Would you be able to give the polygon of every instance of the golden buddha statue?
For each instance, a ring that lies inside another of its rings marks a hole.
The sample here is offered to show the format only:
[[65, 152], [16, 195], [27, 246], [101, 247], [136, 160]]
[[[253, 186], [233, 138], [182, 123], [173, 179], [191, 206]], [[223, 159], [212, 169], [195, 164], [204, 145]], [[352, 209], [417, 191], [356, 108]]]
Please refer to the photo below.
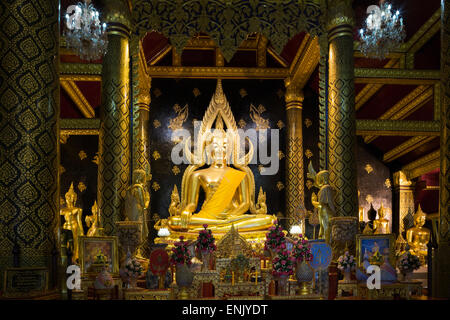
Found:
[[385, 219], [385, 209], [383, 206], [383, 204], [382, 203], [378, 211], [378, 220], [377, 218], [374, 222], [374, 230], [375, 230], [374, 234], [386, 234], [390, 233], [389, 228], [389, 220]]
[[138, 221], [142, 222], [141, 229], [142, 240], [148, 238], [147, 213], [147, 208], [149, 207], [150, 199], [150, 195], [148, 191], [145, 187], [146, 177], [145, 171], [140, 169], [133, 170], [133, 184], [128, 188], [125, 199], [124, 211], [125, 220], [132, 221]]
[[[240, 138], [237, 132], [237, 126], [229, 105], [223, 93], [221, 82], [219, 79], [216, 91], [204, 116], [196, 143], [196, 152], [192, 153], [188, 144], [190, 140], [185, 140], [185, 152], [190, 163], [183, 175], [181, 193], [181, 204], [179, 205], [179, 196], [176, 188], [173, 189], [167, 223], [171, 234], [187, 233], [193, 235], [192, 239], [197, 236], [197, 231], [203, 229], [204, 223], [216, 234], [224, 234], [231, 229], [232, 225], [242, 233], [257, 231], [264, 231], [274, 224], [276, 217], [272, 215], [267, 215], [267, 207], [265, 203], [265, 195], [261, 188], [257, 203], [255, 200], [255, 187], [253, 173], [247, 166], [253, 155], [253, 145], [249, 141], [249, 151], [243, 158], [239, 158]], [[199, 212], [195, 212], [197, 208], [199, 196], [203, 190], [205, 199]], [[161, 220], [155, 224], [155, 229], [160, 228]], [[211, 163], [207, 168], [201, 169], [206, 162]], [[224, 129], [224, 121], [227, 128], [227, 133]], [[228, 164], [232, 161], [234, 169]], [[211, 130], [214, 123], [216, 130]]]
[[410, 248], [410, 252], [415, 255], [418, 256], [422, 264], [425, 264], [425, 259], [427, 255], [428, 251], [427, 245], [430, 240], [430, 230], [423, 227], [426, 220], [426, 216], [419, 205], [416, 213], [414, 216], [414, 227], [408, 229], [406, 234], [407, 242]]
[[81, 217], [82, 219], [82, 209], [75, 207], [77, 196], [76, 192], [74, 190], [73, 181], [68, 191], [65, 195], [66, 203], [66, 208], [62, 208], [59, 213], [64, 216], [65, 221], [63, 225], [63, 229], [71, 231], [73, 239], [73, 253], [72, 258], [75, 263], [79, 256], [79, 246], [78, 237], [84, 235], [84, 232]]
[[330, 243], [331, 229], [329, 224], [331, 218], [335, 216], [334, 196], [334, 192], [333, 188], [329, 184], [329, 173], [326, 169], [321, 171], [316, 174], [312, 166], [311, 161], [308, 167], [308, 177], [315, 180], [315, 186], [320, 189], [317, 195], [314, 192], [311, 197], [311, 201], [314, 207], [318, 208], [320, 226], [318, 239], [325, 239], [326, 243]]
[[86, 224], [89, 228], [88, 233], [87, 231], [87, 236], [91, 237], [100, 235], [100, 221], [98, 213], [98, 207], [96, 201], [95, 201], [93, 206], [92, 207], [92, 215], [88, 216], [85, 217], [85, 220]]

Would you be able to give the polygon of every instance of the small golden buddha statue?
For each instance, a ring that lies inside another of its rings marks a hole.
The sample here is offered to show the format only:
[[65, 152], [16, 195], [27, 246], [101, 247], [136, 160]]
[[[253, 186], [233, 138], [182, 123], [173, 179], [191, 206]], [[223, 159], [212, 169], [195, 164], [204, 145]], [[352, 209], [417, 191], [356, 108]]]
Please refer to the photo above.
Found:
[[383, 204], [382, 203], [378, 211], [378, 219], [374, 221], [374, 230], [375, 230], [374, 234], [386, 234], [390, 233], [389, 230], [389, 220], [385, 219], [385, 209], [383, 206]]
[[175, 184], [171, 195], [171, 202], [169, 208], [169, 212], [170, 216], [174, 216], [179, 215], [181, 209], [181, 205], [180, 198], [177, 187]]
[[61, 208], [60, 214], [64, 216], [65, 221], [63, 225], [63, 229], [71, 231], [73, 238], [73, 244], [74, 248], [73, 253], [73, 259], [74, 263], [79, 257], [79, 244], [78, 237], [84, 235], [84, 232], [81, 217], [82, 219], [82, 209], [75, 207], [77, 196], [76, 192], [74, 190], [73, 181], [68, 191], [65, 195], [66, 203], [66, 208]]
[[316, 174], [310, 161], [308, 168], [309, 172], [308, 177], [315, 177], [315, 185], [320, 189], [317, 195], [313, 192], [311, 199], [312, 204], [318, 209], [320, 226], [318, 239], [325, 239], [326, 243], [330, 242], [331, 231], [329, 223], [330, 218], [334, 217], [335, 213], [334, 198], [334, 192], [333, 188], [329, 184], [329, 173], [327, 170], [323, 170]]
[[127, 193], [125, 198], [124, 213], [126, 220], [133, 221], [138, 221], [142, 222], [141, 229], [142, 227], [142, 239], [146, 239], [148, 237], [147, 214], [147, 208], [149, 207], [150, 199], [150, 195], [148, 191], [145, 187], [146, 177], [145, 171], [140, 169], [133, 170], [133, 184], [128, 188]]
[[100, 235], [100, 221], [98, 213], [98, 207], [96, 201], [95, 201], [93, 206], [92, 207], [92, 215], [88, 216], [85, 217], [85, 221], [87, 226], [90, 227], [87, 233], [87, 236], [91, 237]]
[[410, 252], [415, 255], [418, 256], [422, 264], [425, 264], [425, 259], [427, 255], [428, 251], [427, 245], [430, 240], [430, 230], [424, 227], [423, 226], [426, 220], [426, 216], [419, 205], [418, 209], [414, 217], [414, 227], [408, 229], [406, 234], [407, 242], [410, 248]]
[[[181, 206], [178, 207], [176, 194], [172, 194], [172, 201], [170, 211], [170, 216], [167, 220], [171, 232], [186, 232], [196, 234], [206, 223], [213, 232], [224, 233], [230, 230], [233, 224], [242, 233], [253, 231], [264, 231], [274, 224], [276, 217], [272, 215], [267, 215], [267, 207], [265, 203], [265, 194], [260, 190], [259, 202], [255, 203], [255, 191], [254, 178], [252, 172], [247, 166], [253, 156], [253, 146], [249, 140], [250, 150], [243, 158], [239, 158], [240, 138], [237, 134], [237, 126], [228, 103], [223, 93], [220, 79], [217, 84], [216, 91], [205, 114], [196, 143], [197, 150], [193, 155], [187, 145], [189, 139], [186, 140], [185, 153], [191, 163], [183, 174], [181, 194]], [[200, 210], [196, 212], [199, 196], [203, 190], [205, 199]], [[208, 168], [201, 169], [205, 164], [205, 158], [210, 164]], [[155, 229], [159, 228], [160, 222], [155, 225]], [[224, 121], [228, 130], [224, 131]], [[231, 161], [234, 167], [228, 166]], [[215, 122], [215, 130], [211, 130]]]

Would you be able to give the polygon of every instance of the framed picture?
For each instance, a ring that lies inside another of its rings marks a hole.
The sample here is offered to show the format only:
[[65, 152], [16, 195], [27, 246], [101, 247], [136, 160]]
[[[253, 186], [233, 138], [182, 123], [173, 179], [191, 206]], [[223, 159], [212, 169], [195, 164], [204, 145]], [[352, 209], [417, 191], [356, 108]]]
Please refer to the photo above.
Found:
[[378, 250], [383, 257], [384, 261], [388, 261], [391, 266], [395, 267], [395, 251], [394, 247], [395, 241], [395, 234], [379, 234], [369, 235], [357, 234], [356, 237], [357, 255], [358, 267], [363, 266], [364, 261], [370, 259], [374, 253]]
[[79, 239], [80, 256], [81, 272], [82, 274], [91, 273], [91, 267], [96, 260], [98, 255], [103, 255], [108, 263], [108, 272], [115, 274], [119, 273], [118, 239], [118, 238], [114, 236], [108, 237], [94, 237], [80, 236]]

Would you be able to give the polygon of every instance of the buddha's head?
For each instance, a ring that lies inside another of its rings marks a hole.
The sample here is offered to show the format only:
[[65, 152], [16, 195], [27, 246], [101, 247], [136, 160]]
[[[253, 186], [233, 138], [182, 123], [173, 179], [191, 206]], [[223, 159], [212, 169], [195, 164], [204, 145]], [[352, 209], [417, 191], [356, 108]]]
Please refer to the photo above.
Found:
[[95, 200], [94, 204], [91, 209], [93, 215], [95, 216], [98, 212], [98, 207], [96, 202]]
[[75, 204], [77, 199], [77, 195], [75, 191], [74, 192], [73, 182], [72, 182], [70, 187], [68, 191], [65, 195], [66, 203], [67, 203], [67, 207], [73, 207]]
[[426, 216], [419, 204], [418, 209], [414, 216], [414, 225], [417, 227], [421, 227], [425, 224], [426, 220]]
[[383, 205], [382, 203], [378, 211], [379, 219], [384, 219], [385, 215], [385, 210], [383, 206]]
[[229, 158], [231, 149], [231, 138], [226, 134], [224, 130], [220, 130], [216, 129], [213, 133], [212, 132], [206, 141], [206, 148], [207, 156], [213, 165], [223, 166], [227, 164], [227, 159]]
[[133, 171], [133, 183], [136, 184], [143, 184], [145, 183], [146, 175], [145, 171], [141, 169], [136, 169], [134, 170]]

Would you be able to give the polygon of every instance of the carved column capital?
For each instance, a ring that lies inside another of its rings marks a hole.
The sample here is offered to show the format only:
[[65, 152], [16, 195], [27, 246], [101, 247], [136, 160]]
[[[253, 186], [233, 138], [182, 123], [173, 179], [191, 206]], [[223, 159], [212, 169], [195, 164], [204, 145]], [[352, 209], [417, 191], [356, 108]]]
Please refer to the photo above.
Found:
[[328, 10], [327, 14], [328, 20], [327, 29], [329, 33], [329, 42], [332, 38], [344, 35], [351, 36], [352, 38], [352, 29], [355, 23], [353, 10], [352, 5], [353, 0], [328, 0]]
[[293, 82], [291, 78], [287, 78], [286, 80], [285, 78], [286, 94], [285, 92], [286, 110], [287, 110], [295, 108], [298, 109], [302, 109], [304, 97], [303, 88], [300, 87], [297, 82]]
[[132, 28], [132, 21], [130, 8], [126, 0], [100, 0], [104, 7], [103, 17], [103, 21], [108, 24], [107, 29], [108, 34], [116, 34], [124, 36], [130, 37], [130, 32]]

